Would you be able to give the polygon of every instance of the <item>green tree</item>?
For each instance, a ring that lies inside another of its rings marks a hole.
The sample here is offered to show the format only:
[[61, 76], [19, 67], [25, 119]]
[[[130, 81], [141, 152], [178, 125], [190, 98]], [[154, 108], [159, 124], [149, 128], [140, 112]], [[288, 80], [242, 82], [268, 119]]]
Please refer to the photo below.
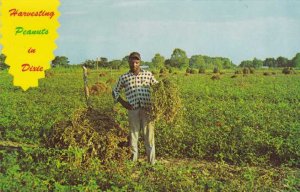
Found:
[[180, 69], [188, 67], [189, 61], [188, 57], [187, 56], [185, 51], [181, 49], [177, 48], [173, 50], [173, 52], [170, 59], [170, 66], [173, 67], [182, 68]]
[[245, 60], [241, 62], [239, 66], [240, 67], [253, 67], [253, 62], [250, 60]]
[[9, 66], [5, 63], [6, 57], [6, 55], [2, 54], [0, 56], [0, 70], [3, 70], [8, 68]]
[[276, 59], [278, 65], [276, 66], [279, 67], [287, 67], [289, 62], [290, 61], [286, 58], [281, 56]]
[[87, 60], [81, 64], [88, 68], [92, 69], [96, 68], [97, 62], [98, 61], [92, 60]]
[[252, 66], [250, 67], [253, 67], [257, 69], [257, 68], [261, 68], [263, 65], [263, 61], [256, 58], [254, 58], [252, 62]]
[[224, 58], [223, 61], [223, 68], [225, 69], [229, 69], [234, 67], [234, 65], [228, 58]]
[[171, 66], [171, 62], [170, 59], [166, 59], [164, 63], [164, 64], [166, 67], [170, 67]]
[[100, 67], [104, 67], [104, 68], [108, 66], [108, 59], [104, 57], [101, 57], [99, 62], [98, 65]]
[[121, 66], [122, 61], [120, 60], [113, 60], [109, 62], [109, 68], [115, 69], [119, 69]]
[[213, 65], [214, 61], [213, 63], [213, 58], [208, 56], [204, 56], [203, 58], [204, 58], [206, 66], [206, 68], [214, 68], [214, 63]]
[[126, 56], [122, 58], [124, 59], [121, 60], [120, 67], [124, 68], [128, 68], [129, 64], [128, 59], [129, 61], [129, 55]]
[[68, 58], [65, 56], [56, 56], [54, 60], [52, 60], [52, 67], [67, 67], [69, 64]]
[[158, 53], [156, 53], [154, 57], [152, 59], [152, 64], [154, 68], [159, 69], [164, 68], [165, 58]]
[[263, 63], [263, 66], [273, 67], [277, 67], [277, 61], [273, 58], [266, 58]]
[[218, 58], [214, 58], [214, 68], [222, 69], [223, 67], [223, 63], [222, 58], [216, 57]]
[[297, 53], [294, 58], [293, 57], [291, 64], [292, 62], [292, 67], [299, 68], [300, 68], [300, 53]]
[[194, 55], [190, 58], [189, 63], [189, 67], [192, 68], [199, 68], [197, 69], [201, 68], [205, 68], [205, 61], [203, 57], [204, 56], [198, 55]]

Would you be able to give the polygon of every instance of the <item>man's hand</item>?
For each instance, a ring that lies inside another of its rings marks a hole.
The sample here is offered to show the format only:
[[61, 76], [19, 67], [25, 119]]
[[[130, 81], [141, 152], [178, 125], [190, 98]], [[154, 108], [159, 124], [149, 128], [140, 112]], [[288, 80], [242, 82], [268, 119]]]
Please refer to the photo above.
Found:
[[133, 110], [133, 106], [127, 102], [126, 101], [121, 105], [124, 107], [129, 110]]
[[120, 97], [119, 96], [118, 100], [121, 104], [122, 106], [128, 110], [133, 110], [133, 106], [131, 104], [124, 100]]

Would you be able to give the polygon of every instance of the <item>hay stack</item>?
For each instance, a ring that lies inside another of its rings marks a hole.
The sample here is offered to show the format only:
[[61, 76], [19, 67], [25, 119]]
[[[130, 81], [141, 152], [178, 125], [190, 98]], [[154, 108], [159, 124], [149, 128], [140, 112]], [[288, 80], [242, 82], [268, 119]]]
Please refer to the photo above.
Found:
[[89, 108], [91, 109], [83, 109], [77, 110], [74, 114], [72, 119], [68, 121], [63, 121], [58, 123], [53, 126], [51, 131], [48, 135], [46, 139], [46, 146], [52, 148], [64, 149], [75, 148], [80, 148], [85, 150], [84, 158], [83, 161], [87, 161], [89, 159], [93, 157], [97, 157], [104, 163], [111, 160], [115, 160], [122, 161], [129, 158], [129, 151], [127, 139], [127, 134], [126, 129], [122, 129], [115, 121], [112, 112], [107, 112], [99, 111]]
[[215, 74], [213, 75], [212, 75], [211, 79], [214, 80], [220, 80], [220, 75], [219, 74]]
[[100, 77], [104, 77], [108, 74], [106, 72], [102, 72], [100, 73], [99, 74]]
[[100, 82], [97, 82], [93, 85], [92, 86], [89, 91], [91, 95], [98, 95], [102, 93], [106, 93], [111, 91], [109, 87], [104, 83]]
[[50, 78], [50, 77], [54, 76], [54, 72], [49, 70], [46, 70], [45, 72], [45, 76], [46, 78]]
[[167, 123], [171, 123], [181, 118], [182, 116], [181, 110], [182, 108], [182, 104], [178, 88], [175, 83], [172, 82], [168, 79], [163, 79], [163, 80], [151, 87], [151, 93], [152, 104], [151, 109], [151, 114], [150, 114], [153, 121], [156, 121], [161, 120], [166, 122]]
[[109, 78], [106, 82], [106, 84], [115, 84], [116, 82], [116, 80], [112, 78]]

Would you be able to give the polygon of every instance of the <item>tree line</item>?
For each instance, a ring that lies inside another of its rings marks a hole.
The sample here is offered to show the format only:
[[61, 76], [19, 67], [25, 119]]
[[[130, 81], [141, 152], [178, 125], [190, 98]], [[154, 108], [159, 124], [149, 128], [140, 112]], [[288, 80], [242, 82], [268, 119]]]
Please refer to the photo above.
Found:
[[240, 63], [239, 67], [247, 67], [260, 68], [264, 66], [265, 67], [275, 68], [278, 67], [289, 67], [300, 68], [300, 53], [297, 53], [293, 58], [289, 60], [290, 59], [280, 56], [276, 59], [274, 58], [267, 58], [264, 60], [262, 60], [255, 58], [252, 60], [245, 60]]
[[[166, 58], [158, 53], [155, 54], [151, 61], [141, 61], [141, 65], [146, 65], [153, 69], [172, 68], [184, 69], [188, 68], [195, 69], [211, 69], [215, 68], [222, 69], [229, 69], [237, 67], [232, 61], [228, 58], [220, 57], [212, 57], [204, 55], [192, 55], [189, 59], [187, 56], [185, 51], [176, 47], [171, 54], [170, 58]], [[74, 67], [83, 65], [89, 68], [93, 69], [98, 67], [103, 68], [119, 69], [128, 67], [128, 55], [121, 59], [117, 59], [109, 61], [106, 57], [102, 57], [96, 60], [89, 59], [80, 64], [71, 66], [67, 56], [56, 56], [51, 63], [52, 67]], [[291, 67], [300, 68], [300, 53], [298, 53], [290, 60], [286, 58], [281, 56], [276, 59], [274, 58], [267, 58], [264, 60], [262, 60], [255, 58], [252, 60], [245, 60], [240, 63], [238, 67], [247, 67], [260, 68], [264, 66], [273, 68], [280, 67]], [[4, 69], [8, 68], [5, 62], [6, 57], [3, 53], [0, 56], [0, 69]]]
[[[228, 69], [236, 67], [229, 58], [217, 57], [211, 57], [203, 55], [194, 55], [188, 58], [186, 53], [183, 49], [176, 48], [171, 55], [170, 58], [166, 58], [159, 53], [155, 54], [151, 61], [141, 61], [141, 65], [146, 65], [153, 69], [172, 68], [184, 69], [187, 68], [198, 68], [196, 69], [203, 68], [208, 69], [217, 67], [218, 68]], [[99, 67], [117, 69], [128, 67], [128, 55], [119, 60], [108, 61], [108, 58], [102, 57], [98, 60], [87, 60], [84, 62], [82, 64], [90, 68], [94, 68]]]
[[[291, 67], [300, 68], [300, 53], [298, 53], [290, 60], [286, 58], [281, 56], [276, 59], [274, 58], [267, 58], [264, 60], [262, 60], [255, 58], [252, 60], [245, 60], [241, 62], [238, 66], [233, 63], [229, 58], [219, 57], [212, 57], [204, 55], [192, 55], [189, 59], [187, 56], [185, 51], [181, 49], [177, 48], [173, 50], [170, 58], [166, 58], [159, 53], [155, 54], [151, 61], [142, 61], [140, 65], [146, 65], [150, 67], [155, 69], [170, 68], [170, 67], [182, 69], [190, 68], [193, 69], [212, 69], [216, 68], [221, 69], [229, 69], [239, 67], [245, 67], [260, 68], [264, 66], [272, 68], [283, 67]], [[87, 60], [81, 64], [91, 68], [101, 67], [106, 68], [119, 69], [124, 67], [128, 67], [128, 56], [124, 56], [121, 60], [114, 60], [108, 61], [107, 57], [100, 57], [99, 61], [95, 60]]]

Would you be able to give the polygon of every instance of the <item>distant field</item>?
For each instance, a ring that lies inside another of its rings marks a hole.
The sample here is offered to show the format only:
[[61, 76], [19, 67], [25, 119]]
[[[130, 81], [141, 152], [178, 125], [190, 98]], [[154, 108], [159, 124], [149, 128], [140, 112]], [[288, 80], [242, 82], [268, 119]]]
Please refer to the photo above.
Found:
[[[234, 71], [228, 70], [216, 80], [210, 79], [214, 75], [211, 70], [203, 74], [193, 74], [185, 75], [185, 71], [177, 71], [164, 75], [178, 85], [183, 103], [183, 107], [184, 117], [183, 121], [170, 125], [160, 122], [156, 122], [156, 148], [158, 159], [158, 163], [155, 167], [151, 167], [142, 161], [140, 165], [135, 166], [129, 162], [118, 164], [111, 158], [109, 162], [101, 163], [101, 156], [95, 155], [89, 159], [76, 148], [70, 148], [62, 149], [44, 145], [49, 139], [51, 131], [61, 122], [67, 122], [77, 117], [79, 111], [86, 108], [83, 86], [83, 77], [81, 68], [72, 68], [68, 69], [51, 69], [47, 78], [39, 80], [39, 88], [31, 88], [25, 92], [19, 88], [12, 85], [12, 78], [7, 71], [0, 71], [0, 141], [0, 191], [12, 191], [23, 188], [28, 191], [32, 189], [41, 190], [70, 191], [94, 191], [100, 189], [110, 191], [178, 191], [182, 190], [193, 191], [217, 190], [230, 191], [300, 191], [300, 185], [300, 138], [300, 71], [292, 75], [283, 75], [280, 70], [256, 70], [254, 74], [243, 75], [239, 74], [233, 78]], [[121, 108], [120, 104], [114, 105], [110, 91], [118, 77], [127, 70], [120, 71], [99, 69], [89, 71], [88, 81], [90, 88], [98, 81], [106, 85], [108, 89], [102, 93], [90, 96], [91, 105], [98, 113], [111, 115], [123, 131], [128, 131], [126, 111]], [[270, 75], [262, 75], [267, 71]], [[161, 79], [158, 72], [156, 78]]]

